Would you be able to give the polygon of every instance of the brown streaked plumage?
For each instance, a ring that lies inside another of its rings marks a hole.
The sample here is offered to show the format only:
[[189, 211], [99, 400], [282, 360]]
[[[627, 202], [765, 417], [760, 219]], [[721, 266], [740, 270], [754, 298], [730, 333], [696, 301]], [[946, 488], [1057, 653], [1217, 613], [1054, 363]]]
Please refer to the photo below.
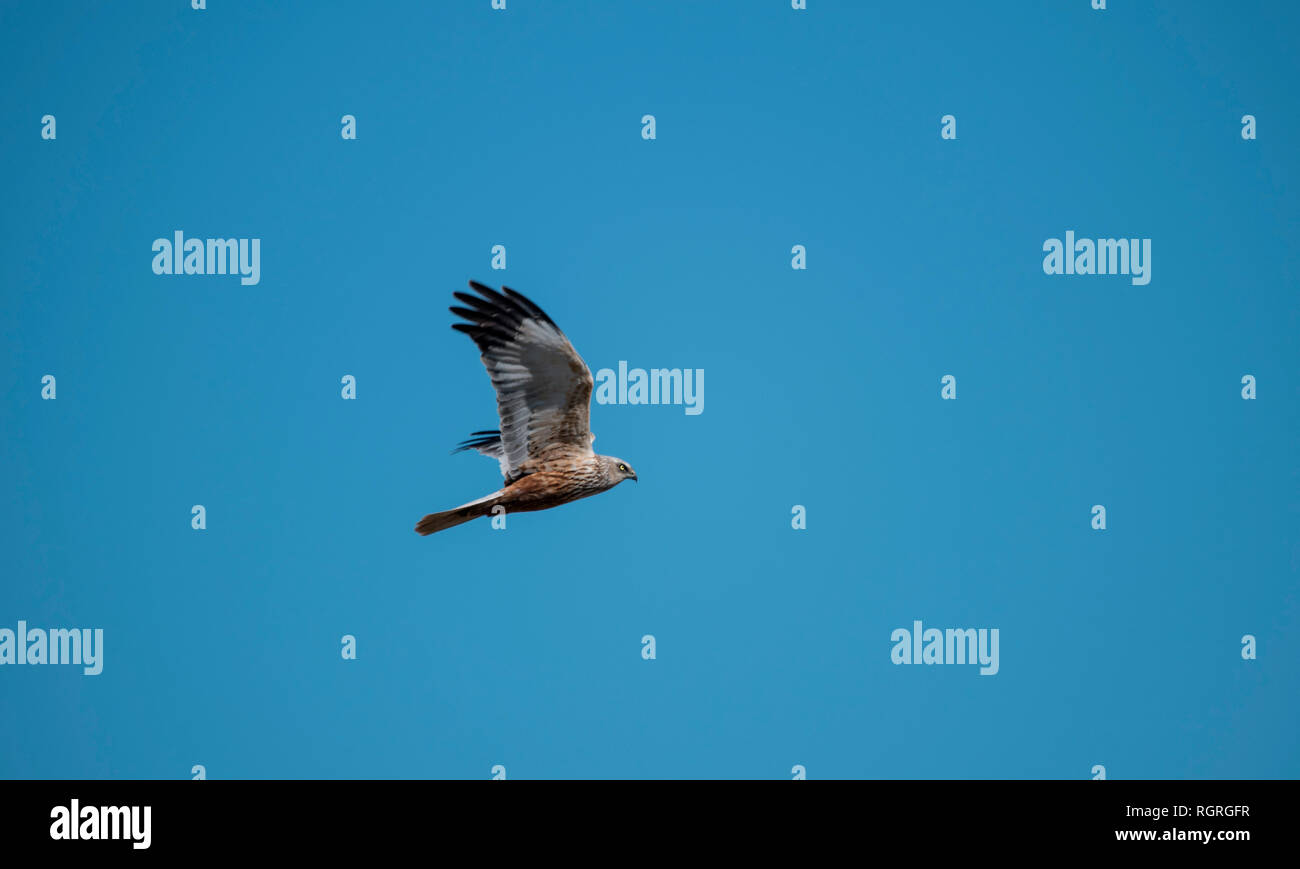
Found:
[[479, 348], [497, 396], [500, 431], [477, 431], [455, 451], [472, 449], [498, 459], [505, 483], [502, 489], [451, 510], [425, 515], [414, 529], [423, 536], [491, 514], [498, 505], [508, 513], [542, 510], [606, 491], [625, 479], [638, 480], [634, 470], [620, 458], [595, 454], [591, 447], [594, 438], [588, 423], [593, 380], [589, 369], [556, 324], [531, 300], [504, 286], [500, 292], [471, 280], [470, 286], [479, 295], [457, 292], [453, 296], [468, 307], [450, 307], [450, 311], [468, 322], [453, 323], [453, 328], [468, 334]]

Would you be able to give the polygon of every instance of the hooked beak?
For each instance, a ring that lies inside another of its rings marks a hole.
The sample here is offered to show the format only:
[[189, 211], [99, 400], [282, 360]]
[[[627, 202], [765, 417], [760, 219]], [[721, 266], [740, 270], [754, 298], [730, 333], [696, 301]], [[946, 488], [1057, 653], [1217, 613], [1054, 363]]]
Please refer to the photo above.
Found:
[[630, 478], [633, 482], [637, 482], [638, 478], [635, 472], [633, 472]]

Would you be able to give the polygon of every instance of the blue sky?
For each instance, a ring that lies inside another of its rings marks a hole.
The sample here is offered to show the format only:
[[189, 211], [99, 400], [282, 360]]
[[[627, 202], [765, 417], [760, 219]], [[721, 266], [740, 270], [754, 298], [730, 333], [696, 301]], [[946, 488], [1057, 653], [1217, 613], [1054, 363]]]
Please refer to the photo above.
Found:
[[[1111, 778], [1296, 777], [1299, 773], [1297, 290], [1297, 9], [1291, 4], [1021, 2], [908, 4], [835, 2], [561, 3], [247, 4], [213, 1], [200, 13], [182, 2], [9, 4], [0, 10], [0, 155], [8, 169], [0, 235], [5, 303], [0, 311], [1, 626], [103, 628], [105, 669], [0, 666], [3, 777], [186, 778], [197, 763], [213, 778], [344, 777], [511, 777], [791, 777], [976, 777]], [[496, 427], [494, 398], [471, 341], [449, 329], [451, 294], [472, 278], [526, 292], [562, 327], [590, 365], [704, 369], [705, 413], [669, 406], [594, 406], [596, 448], [631, 461], [641, 481], [556, 510], [417, 537], [414, 521], [489, 492], [501, 481], [493, 461], [448, 450], [473, 430]], [[261, 279], [153, 275], [151, 243], [180, 229], [190, 237], [261, 238]], [[920, 619], [929, 628], [998, 628], [1001, 670], [891, 664], [891, 632]], [[1042, 243], [1065, 235], [1152, 239], [1152, 278], [1044, 275]], [[492, 245], [507, 246], [507, 270], [490, 269]], [[807, 246], [807, 270], [790, 269], [792, 245]], [[939, 399], [945, 374], [958, 378], [958, 400]], [[42, 375], [57, 376], [57, 400], [41, 400]], [[340, 399], [342, 375], [357, 377], [357, 400]], [[939, 138], [943, 114], [957, 117], [957, 139]], [[340, 138], [342, 115], [357, 117], [357, 140]], [[357, 637], [358, 659], [341, 659], [342, 635]], [[1242, 635], [1257, 637], [1258, 659], [1241, 659]], [[207, 530], [190, 528], [193, 504], [206, 506]], [[1092, 505], [1107, 506], [1107, 529], [1090, 527]], [[1244, 374], [1257, 377], [1258, 399], [1241, 400]], [[1245, 113], [1257, 116], [1257, 140], [1240, 137]], [[657, 659], [641, 659], [642, 635], [656, 636]], [[794, 504], [807, 507], [807, 529], [790, 528]], [[655, 114], [657, 139], [641, 139], [644, 114]], [[57, 139], [41, 139], [44, 114], [56, 116]]]

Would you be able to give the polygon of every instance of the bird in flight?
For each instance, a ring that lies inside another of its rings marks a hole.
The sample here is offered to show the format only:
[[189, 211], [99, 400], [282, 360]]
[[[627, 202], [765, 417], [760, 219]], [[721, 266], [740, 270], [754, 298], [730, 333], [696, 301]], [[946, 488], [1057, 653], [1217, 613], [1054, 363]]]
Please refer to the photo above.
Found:
[[498, 460], [505, 483], [500, 490], [450, 510], [425, 515], [414, 528], [420, 535], [428, 535], [493, 513], [498, 505], [508, 513], [543, 510], [606, 491], [626, 479], [637, 480], [636, 472], [622, 459], [594, 454], [588, 416], [594, 380], [589, 369], [551, 317], [523, 295], [504, 286], [500, 292], [472, 280], [469, 285], [478, 295], [456, 291], [453, 296], [467, 307], [451, 306], [450, 311], [468, 322], [454, 322], [452, 328], [468, 334], [478, 347], [496, 393], [500, 430], [475, 432], [454, 451], [473, 450]]

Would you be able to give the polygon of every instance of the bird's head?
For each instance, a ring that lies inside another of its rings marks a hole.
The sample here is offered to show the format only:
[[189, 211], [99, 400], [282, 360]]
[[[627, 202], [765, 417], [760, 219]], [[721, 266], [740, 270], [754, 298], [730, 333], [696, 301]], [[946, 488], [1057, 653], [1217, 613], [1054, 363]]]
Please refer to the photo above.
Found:
[[622, 459], [611, 456], [600, 456], [607, 480], [611, 486], [616, 485], [626, 479], [637, 480], [637, 475], [633, 468]]

